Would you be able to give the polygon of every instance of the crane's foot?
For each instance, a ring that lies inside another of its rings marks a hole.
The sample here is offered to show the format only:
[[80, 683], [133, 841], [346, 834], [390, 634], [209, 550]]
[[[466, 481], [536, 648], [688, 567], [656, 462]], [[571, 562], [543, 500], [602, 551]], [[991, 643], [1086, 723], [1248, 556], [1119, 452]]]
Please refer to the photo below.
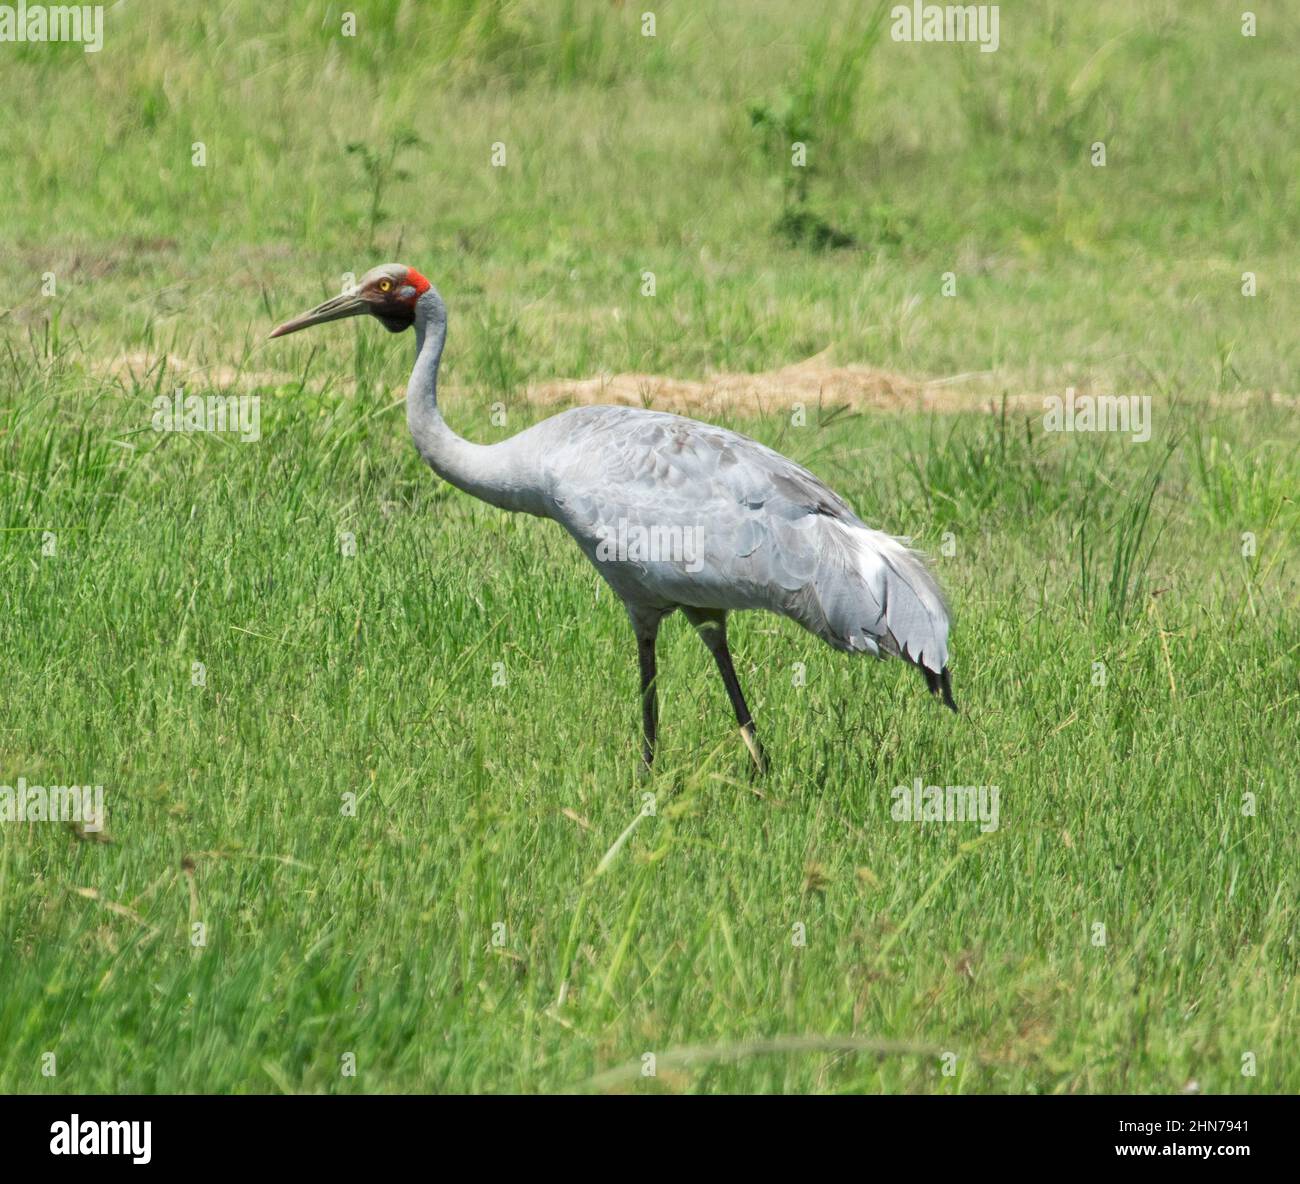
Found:
[[741, 727], [741, 735], [752, 759], [751, 773], [758, 777], [766, 776], [769, 770], [769, 765], [765, 751], [753, 726]]

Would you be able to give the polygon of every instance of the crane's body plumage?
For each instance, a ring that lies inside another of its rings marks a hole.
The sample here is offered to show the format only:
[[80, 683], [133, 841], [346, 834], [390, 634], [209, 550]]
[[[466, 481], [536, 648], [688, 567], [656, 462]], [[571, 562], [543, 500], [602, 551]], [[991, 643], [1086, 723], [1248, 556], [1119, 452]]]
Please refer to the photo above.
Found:
[[[538, 439], [527, 444], [542, 447], [541, 484], [547, 491], [547, 515], [562, 524], [625, 603], [668, 611], [681, 606], [709, 610], [765, 609], [791, 618], [839, 650], [900, 655], [939, 673], [947, 662], [947, 613], [937, 587], [913, 554], [899, 541], [868, 528], [839, 496], [811, 473], [767, 447], [734, 432], [675, 415], [627, 407], [592, 406], [564, 412], [538, 426]], [[608, 555], [612, 540], [641, 540], [640, 554]]]
[[[450, 430], [437, 405], [437, 375], [447, 329], [445, 305], [429, 281], [398, 264], [369, 272], [358, 288], [394, 282], [406, 307], [375, 295], [367, 308], [392, 329], [415, 325], [417, 357], [407, 390], [407, 418], [418, 451], [436, 472], [457, 487], [496, 506], [555, 520], [570, 534], [625, 605], [637, 636], [641, 664], [645, 761], [652, 760], [656, 732], [655, 640], [662, 617], [681, 608], [714, 653], [747, 743], [761, 767], [762, 753], [726, 646], [725, 613], [736, 609], [764, 609], [791, 618], [838, 650], [899, 657], [920, 668], [930, 689], [953, 708], [948, 672], [949, 609], [923, 561], [905, 542], [868, 527], [842, 498], [816, 476], [768, 447], [732, 431], [676, 415], [621, 406], [585, 406], [562, 412], [495, 445], [473, 444]], [[341, 316], [339, 298], [276, 333]]]

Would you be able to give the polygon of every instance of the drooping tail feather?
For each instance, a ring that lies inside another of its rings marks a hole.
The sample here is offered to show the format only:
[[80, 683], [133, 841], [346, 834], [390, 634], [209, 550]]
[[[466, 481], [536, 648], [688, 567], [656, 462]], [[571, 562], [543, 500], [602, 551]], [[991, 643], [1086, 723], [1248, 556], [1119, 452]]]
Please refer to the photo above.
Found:
[[788, 613], [837, 648], [879, 656], [894, 655], [919, 668], [930, 691], [956, 712], [948, 666], [949, 611], [942, 593], [924, 559], [903, 540], [872, 529], [859, 522], [827, 520], [823, 557], [812, 585], [804, 587]]
[[875, 604], [861, 604], [856, 625], [875, 635], [887, 651], [937, 675], [946, 667], [949, 612], [942, 593], [921, 556], [900, 539], [861, 525], [845, 529], [845, 539], [852, 551], [858, 574]]

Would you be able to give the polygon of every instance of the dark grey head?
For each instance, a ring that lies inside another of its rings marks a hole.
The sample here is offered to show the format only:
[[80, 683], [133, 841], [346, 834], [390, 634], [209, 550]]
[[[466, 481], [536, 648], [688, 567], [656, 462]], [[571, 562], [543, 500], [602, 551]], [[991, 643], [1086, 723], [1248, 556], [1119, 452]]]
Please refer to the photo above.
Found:
[[364, 314], [373, 315], [391, 332], [400, 332], [414, 324], [416, 302], [431, 286], [428, 280], [412, 268], [390, 262], [369, 270], [352, 289], [277, 327], [269, 336], [275, 338], [321, 323]]

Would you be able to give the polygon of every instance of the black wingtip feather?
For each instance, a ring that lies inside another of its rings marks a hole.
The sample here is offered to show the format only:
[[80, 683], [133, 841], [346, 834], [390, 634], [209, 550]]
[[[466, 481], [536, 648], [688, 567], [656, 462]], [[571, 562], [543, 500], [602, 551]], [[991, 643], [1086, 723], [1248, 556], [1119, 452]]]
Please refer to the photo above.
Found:
[[940, 674], [940, 682], [943, 701], [946, 706], [956, 714], [959, 710], [952, 694], [950, 673], [948, 668], [945, 664]]
[[955, 713], [959, 711], [952, 694], [950, 673], [946, 664], [938, 674], [923, 666], [919, 667], [926, 681], [928, 689], [932, 695], [941, 696], [943, 704]]

